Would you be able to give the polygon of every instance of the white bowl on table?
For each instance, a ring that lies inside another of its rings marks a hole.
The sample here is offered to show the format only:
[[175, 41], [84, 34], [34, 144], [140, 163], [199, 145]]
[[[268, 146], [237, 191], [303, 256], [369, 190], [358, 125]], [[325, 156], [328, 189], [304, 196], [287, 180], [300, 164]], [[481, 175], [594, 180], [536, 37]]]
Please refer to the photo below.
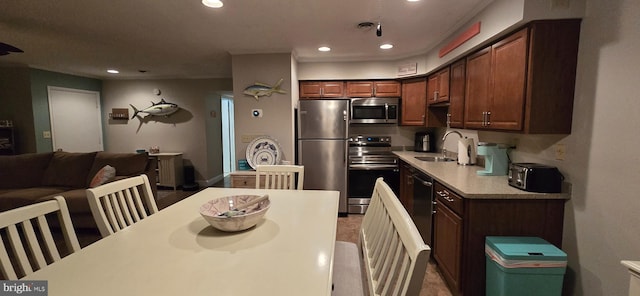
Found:
[[222, 231], [231, 232], [246, 230], [256, 225], [264, 216], [270, 206], [270, 200], [266, 199], [258, 203], [252, 205], [245, 209], [244, 213], [235, 215], [230, 217], [221, 214], [263, 197], [259, 195], [235, 195], [217, 198], [209, 201], [200, 207], [200, 214], [211, 226]]

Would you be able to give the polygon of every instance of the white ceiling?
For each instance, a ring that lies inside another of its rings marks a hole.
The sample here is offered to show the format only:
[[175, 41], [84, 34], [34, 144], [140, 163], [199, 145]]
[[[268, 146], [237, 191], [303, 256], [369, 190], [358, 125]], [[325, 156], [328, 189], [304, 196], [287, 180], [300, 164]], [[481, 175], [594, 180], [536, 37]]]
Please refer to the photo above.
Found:
[[[223, 0], [224, 8], [213, 9], [203, 6], [200, 0], [81, 0], [1, 0], [0, 5], [0, 41], [21, 48], [24, 52], [0, 56], [0, 64], [25, 64], [31, 67], [59, 72], [99, 78], [212, 78], [231, 77], [231, 54], [292, 53], [300, 62], [394, 60], [427, 52], [488, 4], [492, 0], [421, 0], [417, 2], [397, 0]], [[357, 24], [366, 21], [382, 24], [382, 37], [376, 37], [375, 27], [370, 30], [359, 29]], [[393, 43], [395, 48], [385, 51], [378, 49], [379, 43]], [[329, 46], [333, 50], [325, 53], [317, 51], [318, 46]], [[122, 72], [116, 76], [105, 72], [111, 67]]]

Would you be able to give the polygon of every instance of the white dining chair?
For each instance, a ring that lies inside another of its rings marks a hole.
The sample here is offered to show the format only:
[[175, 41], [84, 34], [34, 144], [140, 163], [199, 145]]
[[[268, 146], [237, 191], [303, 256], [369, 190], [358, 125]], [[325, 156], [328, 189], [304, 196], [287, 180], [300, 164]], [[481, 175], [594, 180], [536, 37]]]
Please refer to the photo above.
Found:
[[[283, 189], [302, 190], [304, 181], [304, 166], [296, 165], [258, 165], [256, 169], [256, 189]], [[261, 178], [264, 177], [263, 187], [261, 187]]]
[[143, 174], [142, 175], [112, 182], [93, 188], [87, 189], [87, 195], [92, 214], [102, 237], [108, 236], [144, 219], [150, 215], [159, 212], [147, 176]]
[[[71, 254], [81, 249], [79, 242], [75, 233], [65, 199], [61, 196], [56, 196], [50, 200], [10, 210], [0, 213], [0, 230], [3, 235], [0, 239], [0, 267], [5, 280], [16, 280], [30, 274], [37, 270], [62, 259], [60, 251], [57, 247], [45, 215], [56, 212], [59, 223], [66, 245], [66, 254]], [[2, 238], [7, 238], [12, 251], [11, 256]]]
[[412, 219], [390, 187], [381, 178], [377, 178], [369, 206], [363, 218], [361, 226], [358, 245], [350, 242], [336, 241], [335, 246], [333, 284], [332, 296], [379, 295], [416, 295], [420, 294], [431, 250], [424, 242]]

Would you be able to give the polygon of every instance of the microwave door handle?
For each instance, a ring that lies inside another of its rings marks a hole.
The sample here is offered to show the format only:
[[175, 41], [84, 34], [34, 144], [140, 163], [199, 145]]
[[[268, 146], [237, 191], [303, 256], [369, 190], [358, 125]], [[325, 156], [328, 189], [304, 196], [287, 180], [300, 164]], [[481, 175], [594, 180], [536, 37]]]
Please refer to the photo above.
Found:
[[388, 122], [389, 120], [389, 110], [388, 112], [389, 107], [388, 103], [385, 103], [385, 122]]

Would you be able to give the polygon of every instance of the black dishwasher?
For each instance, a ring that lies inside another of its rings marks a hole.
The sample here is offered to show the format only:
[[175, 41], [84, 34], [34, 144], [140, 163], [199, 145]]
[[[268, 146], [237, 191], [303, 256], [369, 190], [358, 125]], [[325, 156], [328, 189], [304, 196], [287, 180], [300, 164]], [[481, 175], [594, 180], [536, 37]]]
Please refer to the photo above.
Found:
[[413, 184], [414, 188], [413, 193], [413, 219], [425, 243], [433, 248], [433, 237], [432, 232], [434, 208], [433, 191], [433, 179], [429, 176], [418, 171], [414, 171], [413, 176]]

